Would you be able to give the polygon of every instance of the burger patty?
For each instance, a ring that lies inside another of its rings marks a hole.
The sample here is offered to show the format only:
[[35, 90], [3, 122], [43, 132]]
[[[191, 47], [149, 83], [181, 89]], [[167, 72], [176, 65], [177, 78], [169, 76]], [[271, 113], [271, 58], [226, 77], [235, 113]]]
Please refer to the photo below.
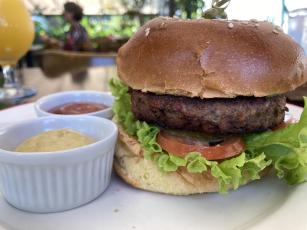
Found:
[[259, 131], [263, 131], [275, 127], [283, 122], [286, 109], [286, 100], [285, 96], [281, 95], [269, 97], [248, 97], [224, 98], [203, 99], [199, 98], [190, 98], [181, 96], [163, 95], [157, 95], [153, 93], [144, 93], [140, 91], [130, 89], [132, 104], [132, 109], [133, 113], [138, 120], [154, 123], [160, 126], [173, 129], [200, 131], [210, 134], [238, 134]]

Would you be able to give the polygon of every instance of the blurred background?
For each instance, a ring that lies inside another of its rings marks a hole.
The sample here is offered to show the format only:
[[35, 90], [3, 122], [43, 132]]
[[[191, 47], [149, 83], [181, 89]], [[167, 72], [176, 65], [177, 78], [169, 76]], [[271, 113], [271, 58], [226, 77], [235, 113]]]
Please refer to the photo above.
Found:
[[[211, 7], [211, 0], [207, 1], [199, 0], [100, 0], [76, 0], [75, 2], [82, 7], [84, 16], [81, 21], [81, 23], [87, 31], [95, 51], [100, 52], [116, 52], [119, 47], [143, 24], [150, 19], [159, 15], [170, 16], [176, 16], [184, 18], [199, 18], [206, 9]], [[307, 51], [307, 1], [303, 0], [232, 0], [226, 11], [229, 19], [250, 19], [267, 20], [281, 26], [303, 46]], [[46, 35], [63, 41], [66, 32], [69, 30], [69, 26], [62, 16], [65, 0], [25, 0], [26, 6], [31, 13], [35, 25], [36, 37], [35, 35], [34, 45], [39, 45], [43, 44], [40, 38], [41, 35]], [[56, 48], [54, 47], [43, 47], [46, 48]], [[27, 63], [30, 65], [34, 63]]]
[[[80, 6], [83, 11], [76, 24], [80, 24], [77, 31], [82, 34], [85, 30], [86, 45], [76, 47], [67, 45], [67, 34], [73, 37], [76, 32], [72, 29], [74, 24], [63, 13], [66, 0], [24, 0], [25, 5], [30, 14], [35, 26], [35, 38], [30, 49], [18, 63], [18, 79], [23, 84], [34, 86], [37, 90], [37, 95], [29, 100], [32, 101], [44, 95], [59, 91], [78, 89], [107, 90], [107, 80], [116, 74], [116, 52], [137, 30], [141, 26], [149, 20], [158, 16], [177, 16], [183, 18], [200, 18], [205, 10], [211, 7], [212, 0], [107, 0], [80, 0], [70, 1]], [[307, 52], [307, 0], [231, 0], [226, 10], [229, 19], [248, 19], [267, 20], [282, 27], [284, 31], [294, 38]], [[293, 101], [300, 101], [302, 95], [307, 91], [303, 91], [299, 94], [288, 96]]]

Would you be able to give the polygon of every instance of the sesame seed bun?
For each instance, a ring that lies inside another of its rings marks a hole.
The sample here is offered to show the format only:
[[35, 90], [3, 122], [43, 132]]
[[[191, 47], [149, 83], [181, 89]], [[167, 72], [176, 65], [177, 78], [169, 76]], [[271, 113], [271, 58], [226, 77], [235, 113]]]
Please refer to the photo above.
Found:
[[117, 60], [119, 76], [127, 85], [134, 89], [162, 94], [180, 95], [190, 97], [211, 98], [218, 97], [229, 98], [239, 96], [253, 96], [260, 97], [284, 93], [293, 90], [304, 83], [307, 79], [307, 64], [304, 58], [304, 51], [297, 43], [277, 27], [268, 22], [244, 21], [208, 20], [204, 19], [194, 20], [185, 20], [160, 17], [150, 21], [141, 28], [119, 51]]

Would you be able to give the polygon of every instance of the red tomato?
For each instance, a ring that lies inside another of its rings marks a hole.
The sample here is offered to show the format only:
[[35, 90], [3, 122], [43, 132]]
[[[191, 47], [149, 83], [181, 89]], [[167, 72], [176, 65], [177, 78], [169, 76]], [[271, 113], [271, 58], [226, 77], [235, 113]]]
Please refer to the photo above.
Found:
[[243, 139], [240, 137], [230, 137], [223, 141], [219, 144], [214, 146], [209, 146], [209, 144], [190, 137], [185, 137], [173, 135], [173, 134], [162, 129], [157, 136], [157, 141], [160, 146], [166, 151], [172, 154], [177, 156], [184, 157], [187, 153], [192, 152], [198, 152], [202, 154], [206, 159], [211, 160], [221, 160], [235, 156], [240, 154], [244, 151], [245, 145]]

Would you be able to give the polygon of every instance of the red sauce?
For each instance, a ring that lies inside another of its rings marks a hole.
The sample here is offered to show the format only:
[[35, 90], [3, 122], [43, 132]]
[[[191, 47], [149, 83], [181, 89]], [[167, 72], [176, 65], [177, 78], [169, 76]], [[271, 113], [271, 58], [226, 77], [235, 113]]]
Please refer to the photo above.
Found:
[[58, 106], [48, 111], [49, 112], [55, 114], [73, 115], [74, 114], [84, 114], [94, 112], [108, 108], [109, 107], [103, 104], [95, 103], [81, 102], [79, 103], [70, 103]]

